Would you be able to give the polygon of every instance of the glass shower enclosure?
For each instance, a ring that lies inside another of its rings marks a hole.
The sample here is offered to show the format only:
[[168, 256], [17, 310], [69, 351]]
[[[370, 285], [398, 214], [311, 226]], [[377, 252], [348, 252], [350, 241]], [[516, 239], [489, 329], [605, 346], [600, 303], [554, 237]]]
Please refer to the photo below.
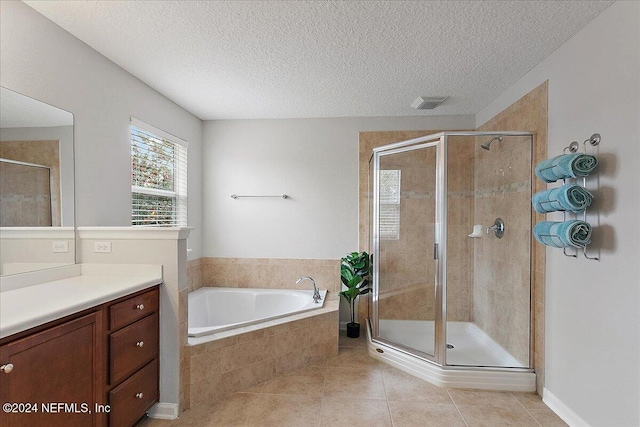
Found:
[[443, 132], [436, 134], [375, 148], [369, 163], [369, 226], [370, 248], [373, 258], [373, 291], [369, 303], [370, 328], [372, 341], [446, 368], [518, 369], [532, 371], [531, 336], [531, 215], [533, 134], [524, 132]]

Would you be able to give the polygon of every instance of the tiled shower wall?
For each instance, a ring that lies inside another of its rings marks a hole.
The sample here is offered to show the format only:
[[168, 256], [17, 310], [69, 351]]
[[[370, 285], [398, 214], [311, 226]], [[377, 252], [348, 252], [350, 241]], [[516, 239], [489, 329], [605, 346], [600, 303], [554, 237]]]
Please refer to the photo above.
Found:
[[[469, 142], [469, 137], [450, 137], [448, 175], [449, 190], [448, 211], [449, 233], [448, 238], [449, 254], [447, 314], [449, 321], [459, 320], [476, 322], [497, 341], [523, 362], [528, 363], [529, 339], [526, 330], [530, 316], [527, 298], [531, 298], [533, 316], [530, 330], [533, 335], [533, 360], [537, 378], [537, 391], [542, 394], [544, 382], [544, 248], [534, 242], [529, 262], [529, 245], [532, 223], [544, 220], [544, 216], [534, 213], [532, 222], [528, 222], [530, 208], [529, 189], [531, 176], [524, 176], [523, 172], [530, 172], [530, 166], [521, 163], [529, 158], [529, 153], [500, 153], [500, 143], [493, 144], [490, 152], [478, 148], [485, 139]], [[479, 128], [478, 131], [494, 131], [517, 130], [535, 133], [532, 165], [546, 158], [548, 83], [545, 82]], [[414, 132], [360, 132], [359, 192], [360, 196], [359, 239], [360, 250], [369, 250], [369, 160], [373, 148], [438, 132], [434, 130]], [[470, 239], [465, 236], [471, 232], [473, 224], [491, 225], [499, 215], [507, 222], [507, 232], [503, 239]], [[362, 325], [370, 310], [370, 298], [366, 305], [361, 303], [360, 320]], [[416, 303], [407, 298], [399, 304], [406, 310], [417, 310]], [[533, 178], [533, 192], [545, 190], [545, 185]], [[527, 266], [531, 263], [532, 288], [530, 294]]]
[[[409, 155], [391, 157], [384, 166], [385, 169], [402, 169], [401, 186], [402, 193], [400, 203], [400, 240], [385, 240], [381, 248], [381, 260], [385, 265], [387, 286], [381, 294], [381, 317], [388, 319], [409, 319], [422, 320], [433, 319], [434, 304], [433, 289], [433, 264], [426, 262], [427, 251], [423, 244], [427, 239], [428, 222], [426, 218], [428, 211], [433, 213], [433, 189], [426, 188], [424, 177], [434, 172], [424, 165], [433, 164], [433, 158], [429, 164], [428, 153], [424, 151], [425, 158], [415, 158]], [[359, 193], [359, 225], [359, 243], [361, 251], [369, 251], [369, 203], [371, 195], [369, 191], [369, 159], [374, 148], [439, 132], [438, 130], [416, 131], [360, 132]], [[370, 298], [360, 298], [358, 314], [360, 325], [364, 326], [370, 311]], [[417, 220], [421, 214], [426, 217], [424, 221]], [[406, 276], [409, 280], [402, 280]]]
[[[533, 166], [547, 157], [548, 81], [540, 85], [480, 127], [478, 131], [509, 130], [523, 130], [535, 133], [533, 149]], [[537, 378], [537, 390], [541, 395], [544, 384], [544, 306], [545, 248], [534, 241], [532, 248], [532, 296], [531, 300], [533, 316], [531, 331], [533, 335], [533, 360]], [[525, 240], [528, 241], [532, 224], [527, 224], [515, 222], [512, 227], [514, 238], [511, 245], [493, 245], [480, 249], [478, 256], [488, 257], [503, 264], [490, 263], [483, 266], [476, 264], [475, 269], [476, 277], [492, 275], [496, 281], [520, 280], [519, 284], [524, 284], [524, 279], [517, 277], [517, 269], [503, 268], [519, 259], [524, 264], [523, 256], [526, 252], [523, 246]], [[546, 185], [532, 176], [534, 192], [546, 189]], [[544, 215], [534, 213], [532, 223], [543, 221]], [[524, 195], [514, 195], [519, 203], [524, 203]], [[511, 316], [523, 316], [514, 313]], [[507, 206], [507, 211], [514, 208]], [[514, 339], [506, 337], [509, 341]], [[518, 168], [518, 163], [513, 164]]]
[[[432, 257], [432, 247], [426, 245], [434, 241], [435, 185], [435, 151], [430, 148], [394, 155], [381, 159], [381, 169], [398, 169], [402, 170], [401, 181], [400, 233], [398, 240], [382, 240], [380, 246], [381, 283], [385, 286], [380, 290], [379, 315], [385, 319], [420, 320], [434, 320], [435, 292], [434, 288], [435, 266]], [[449, 202], [449, 222], [451, 235], [449, 252], [451, 261], [458, 266], [449, 273], [448, 280], [450, 299], [448, 303], [448, 320], [453, 321], [470, 321], [472, 314], [472, 245], [466, 237], [470, 230], [468, 224], [472, 217], [473, 203], [473, 148], [461, 138], [451, 137], [449, 141], [450, 157], [449, 181], [452, 193]], [[368, 188], [369, 158], [372, 148], [439, 132], [438, 129], [412, 132], [360, 132], [360, 250], [368, 250], [368, 223], [369, 197]], [[361, 325], [368, 310], [361, 310], [360, 309]]]
[[477, 138], [478, 142], [474, 144], [476, 152], [475, 172], [474, 223], [491, 226], [497, 218], [503, 218], [505, 225], [505, 235], [499, 239], [494, 233], [484, 234], [482, 238], [474, 239], [473, 285], [474, 295], [473, 320], [478, 326], [525, 366], [529, 364], [530, 294], [530, 245], [531, 227], [530, 216], [531, 208], [530, 199], [531, 177], [530, 154], [530, 139], [526, 137], [504, 137], [503, 141], [493, 141], [490, 151], [480, 149], [480, 144], [491, 137]]
[[[2, 226], [61, 226], [59, 141], [1, 141], [0, 146], [0, 158], [46, 166], [50, 167], [50, 173], [44, 173], [47, 169], [32, 168], [3, 163], [1, 168], [13, 168], [11, 175], [13, 179], [3, 179], [1, 184], [2, 190], [0, 197], [3, 215]], [[11, 189], [12, 194], [7, 194], [8, 189]]]
[[473, 293], [473, 260], [474, 240], [467, 236], [471, 233], [474, 220], [474, 144], [470, 142], [470, 137], [450, 136], [447, 142], [447, 160], [448, 164], [447, 173], [448, 192], [447, 197], [447, 258], [449, 267], [447, 271], [447, 321], [472, 321], [474, 304]]
[[426, 245], [434, 241], [435, 205], [435, 151], [427, 149], [414, 152], [398, 153], [380, 158], [380, 170], [401, 170], [400, 183], [399, 232], [397, 238], [380, 239], [380, 260], [378, 306], [379, 316], [383, 319], [420, 320], [434, 320], [435, 263], [427, 258], [430, 252]]

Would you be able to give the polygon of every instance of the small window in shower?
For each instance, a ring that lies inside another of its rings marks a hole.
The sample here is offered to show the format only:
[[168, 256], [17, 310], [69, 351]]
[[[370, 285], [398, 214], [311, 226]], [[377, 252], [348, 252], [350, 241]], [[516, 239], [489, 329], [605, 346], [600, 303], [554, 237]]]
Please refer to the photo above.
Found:
[[380, 207], [380, 213], [379, 228], [380, 238], [384, 240], [399, 240], [400, 218], [400, 196], [401, 170], [380, 170]]

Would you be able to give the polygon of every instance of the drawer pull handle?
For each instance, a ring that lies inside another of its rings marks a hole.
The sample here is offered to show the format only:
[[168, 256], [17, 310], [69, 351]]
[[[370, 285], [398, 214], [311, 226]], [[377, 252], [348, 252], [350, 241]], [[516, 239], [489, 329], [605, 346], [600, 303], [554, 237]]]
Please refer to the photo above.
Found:
[[138, 304], [137, 306], [136, 304], [136, 309], [140, 310], [144, 310], [145, 306], [144, 308], [144, 304]]
[[144, 342], [142, 341], [140, 341], [136, 343], [136, 346], [141, 348], [142, 347], [144, 346]]
[[13, 371], [14, 365], [10, 363], [9, 363], [1, 366], [0, 367], [0, 371], [1, 371], [6, 374], [8, 374]]
[[142, 399], [143, 397], [143, 393], [141, 392], [138, 393], [134, 396], [139, 399]]

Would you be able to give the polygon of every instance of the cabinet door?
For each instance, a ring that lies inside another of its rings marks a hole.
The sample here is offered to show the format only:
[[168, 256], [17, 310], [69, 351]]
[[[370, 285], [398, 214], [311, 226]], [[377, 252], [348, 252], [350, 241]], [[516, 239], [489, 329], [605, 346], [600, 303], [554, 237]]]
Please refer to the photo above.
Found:
[[[95, 403], [102, 404], [101, 381], [101, 344], [102, 314], [97, 312], [59, 325], [0, 347], [0, 364], [13, 364], [13, 369], [8, 373], [0, 373], [0, 401], [27, 405], [16, 408], [17, 413], [0, 413], [0, 427], [27, 426], [96, 426], [98, 419], [95, 412]], [[34, 409], [38, 412], [20, 413], [26, 409]]]

